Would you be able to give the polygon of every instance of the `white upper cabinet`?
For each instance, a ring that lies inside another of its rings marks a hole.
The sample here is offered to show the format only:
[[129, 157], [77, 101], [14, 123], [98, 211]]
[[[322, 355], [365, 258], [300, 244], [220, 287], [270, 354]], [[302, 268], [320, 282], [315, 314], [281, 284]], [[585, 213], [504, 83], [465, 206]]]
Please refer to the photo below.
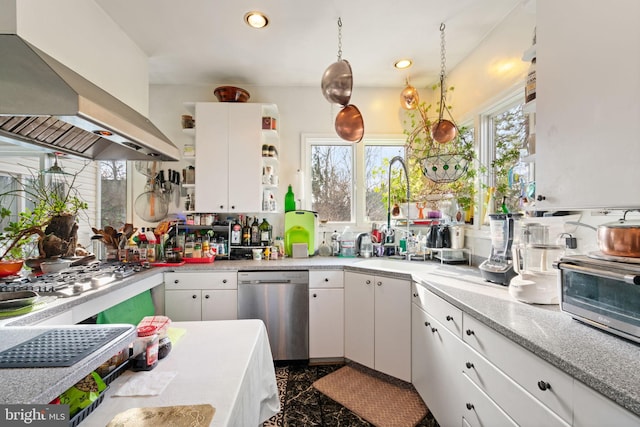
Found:
[[615, 0], [611, 2], [586, 2], [582, 0], [537, 0], [537, 80], [536, 175], [537, 195], [546, 198], [537, 202], [538, 209], [565, 208], [640, 207], [640, 192], [633, 184], [640, 182], [640, 169], [636, 166], [640, 158], [640, 24], [640, 2], [636, 0]]

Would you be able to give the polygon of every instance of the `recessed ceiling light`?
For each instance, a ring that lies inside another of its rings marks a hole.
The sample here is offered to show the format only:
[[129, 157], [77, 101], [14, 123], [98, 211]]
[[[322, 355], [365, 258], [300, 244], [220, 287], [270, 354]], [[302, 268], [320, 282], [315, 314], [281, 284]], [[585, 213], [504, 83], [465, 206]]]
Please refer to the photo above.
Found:
[[268, 25], [268, 18], [261, 12], [256, 11], [252, 11], [245, 14], [244, 19], [247, 24], [252, 27], [257, 29], [265, 27]]
[[397, 61], [396, 61], [394, 65], [395, 68], [400, 69], [406, 69], [412, 66], [413, 62], [409, 59], [401, 59]]

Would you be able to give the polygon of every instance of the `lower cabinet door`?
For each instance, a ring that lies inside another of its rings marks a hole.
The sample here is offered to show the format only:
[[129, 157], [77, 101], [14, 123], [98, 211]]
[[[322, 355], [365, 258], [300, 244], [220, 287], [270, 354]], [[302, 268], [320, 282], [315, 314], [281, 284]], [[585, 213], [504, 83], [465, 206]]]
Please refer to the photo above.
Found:
[[605, 426], [628, 427], [635, 427], [640, 426], [640, 417], [634, 414], [583, 384], [576, 379], [574, 382], [574, 420], [573, 425], [576, 427], [596, 427]]
[[340, 288], [333, 289], [309, 289], [309, 358], [340, 358], [344, 357], [344, 290]]
[[461, 385], [462, 341], [456, 337], [447, 329], [415, 304], [412, 304], [412, 383], [430, 410], [441, 427], [460, 426], [462, 415]]
[[202, 320], [237, 320], [237, 290], [202, 290], [201, 306]]
[[172, 321], [191, 321], [202, 320], [201, 309], [201, 290], [165, 290], [165, 313]]
[[470, 427], [515, 427], [518, 425], [504, 412], [481, 390], [465, 375], [463, 375], [462, 387], [463, 409], [463, 419]]

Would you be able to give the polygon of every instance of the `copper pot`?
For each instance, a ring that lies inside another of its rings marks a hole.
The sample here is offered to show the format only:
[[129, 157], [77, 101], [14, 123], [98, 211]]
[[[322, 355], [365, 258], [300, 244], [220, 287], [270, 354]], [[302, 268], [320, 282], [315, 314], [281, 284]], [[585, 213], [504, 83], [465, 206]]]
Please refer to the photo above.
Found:
[[606, 255], [612, 256], [640, 258], [640, 221], [636, 220], [626, 220], [626, 214], [630, 211], [625, 211], [622, 219], [615, 222], [607, 223], [598, 226], [597, 231], [597, 240], [600, 251]]

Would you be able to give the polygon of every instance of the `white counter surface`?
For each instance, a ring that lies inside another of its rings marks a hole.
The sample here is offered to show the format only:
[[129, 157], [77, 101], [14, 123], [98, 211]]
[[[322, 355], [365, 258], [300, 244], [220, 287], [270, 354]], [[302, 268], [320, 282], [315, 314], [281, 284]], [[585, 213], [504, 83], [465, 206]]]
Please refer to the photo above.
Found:
[[[186, 333], [180, 338], [167, 357], [161, 360], [154, 370], [146, 372], [127, 371], [112, 383], [101, 405], [81, 423], [83, 427], [104, 427], [117, 414], [131, 408], [183, 405], [210, 404], [216, 409], [211, 426], [257, 426], [278, 412], [280, 408], [274, 367], [265, 327], [261, 320], [239, 320], [235, 321], [173, 322], [172, 327], [185, 329]], [[113, 394], [133, 376], [147, 375], [153, 372], [178, 372], [160, 396], [118, 397]]]

